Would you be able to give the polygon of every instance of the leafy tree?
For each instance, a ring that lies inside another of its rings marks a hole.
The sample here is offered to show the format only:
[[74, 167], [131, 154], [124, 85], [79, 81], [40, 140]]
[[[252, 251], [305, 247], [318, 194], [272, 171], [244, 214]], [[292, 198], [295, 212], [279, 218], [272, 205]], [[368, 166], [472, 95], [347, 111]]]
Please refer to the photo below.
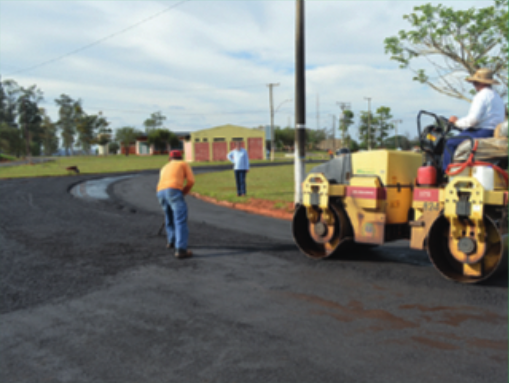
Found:
[[391, 114], [391, 110], [389, 107], [381, 106], [376, 111], [377, 130], [375, 135], [376, 137], [376, 142], [377, 146], [382, 147], [385, 140], [389, 134], [389, 130], [394, 129], [394, 125], [388, 122], [393, 117]]
[[50, 117], [48, 116], [43, 108], [40, 108], [40, 114], [42, 117], [41, 128], [42, 132], [41, 137], [44, 155], [49, 156], [56, 152], [58, 148], [59, 141], [58, 141], [56, 124], [52, 122]]
[[[308, 146], [312, 149], [316, 148], [320, 142], [324, 141], [326, 138], [327, 134], [325, 129], [306, 129], [306, 139]], [[295, 143], [292, 142], [291, 146]], [[293, 141], [296, 140], [293, 137]]]
[[361, 111], [360, 120], [358, 130], [359, 128], [359, 147], [363, 149], [367, 149], [370, 147], [375, 147], [375, 128], [377, 124], [377, 120], [372, 112], [365, 111]]
[[[111, 132], [107, 127], [109, 124], [100, 112], [99, 115], [87, 115], [83, 110], [80, 104], [76, 104], [75, 108], [76, 130], [78, 134], [78, 138], [77, 142], [79, 147], [80, 147], [88, 154], [90, 154], [90, 149], [92, 144], [99, 143], [99, 139], [101, 141], [100, 145], [105, 145], [108, 143], [110, 136], [105, 133], [109, 130]], [[99, 131], [103, 132], [100, 139], [96, 136]]]
[[159, 112], [152, 113], [150, 117], [144, 121], [143, 125], [145, 126], [145, 131], [148, 135], [152, 130], [162, 127], [164, 119], [165, 121], [166, 119], [167, 118], [163, 115], [158, 111]]
[[179, 142], [178, 138], [175, 134], [170, 131], [166, 129], [155, 129], [150, 131], [148, 135], [148, 142], [153, 145], [158, 150], [163, 151], [168, 150], [168, 146], [171, 147], [179, 147]]
[[41, 126], [42, 118], [39, 110], [38, 103], [43, 100], [42, 93], [34, 84], [30, 88], [20, 88], [20, 95], [17, 101], [17, 106], [18, 124], [22, 131], [26, 144], [26, 153], [36, 155], [40, 154], [42, 131]]
[[[413, 147], [412, 146], [409, 139], [406, 136], [402, 135], [398, 135], [397, 138], [398, 147], [404, 150], [409, 150]], [[383, 147], [390, 149], [396, 149], [396, 136], [391, 136], [393, 137], [386, 138], [383, 143]]]
[[16, 118], [17, 100], [21, 89], [18, 85], [14, 80], [5, 80], [0, 83], [0, 123], [3, 122], [12, 127], [17, 126], [16, 122]]
[[348, 134], [347, 134], [345, 138], [345, 143], [344, 147], [348, 148], [351, 152], [354, 152], [359, 150], [359, 143], [355, 140]]
[[116, 154], [120, 148], [120, 145], [115, 141], [113, 141], [109, 143], [109, 153], [112, 154]]
[[59, 119], [56, 125], [60, 128], [63, 145], [68, 156], [69, 152], [73, 153], [73, 147], [75, 142], [76, 128], [76, 121], [79, 116], [79, 113], [81, 109], [81, 101], [76, 101], [74, 100], [66, 94], [62, 94], [59, 99], [54, 100], [59, 107]]
[[275, 126], [277, 127], [274, 127], [274, 132], [276, 147], [279, 148], [289, 147], [293, 147], [295, 142], [295, 131], [293, 128], [289, 127], [281, 128], [279, 126]]
[[[452, 97], [469, 101], [474, 91], [465, 88], [464, 75], [472, 75], [478, 68], [487, 67], [493, 70], [495, 77], [499, 79], [502, 85], [502, 95], [507, 95], [508, 77], [508, 0], [495, 0], [494, 5], [480, 9], [456, 10], [439, 4], [435, 6], [430, 4], [414, 7], [414, 13], [402, 16], [410, 23], [412, 29], [407, 31], [401, 30], [397, 36], [385, 38], [385, 53], [391, 55], [390, 59], [399, 62], [401, 68], [409, 68], [415, 73], [414, 80], [428, 85], [437, 91]], [[409, 64], [417, 58], [424, 58], [431, 64], [437, 76], [432, 78], [426, 69], [412, 69]]]
[[349, 148], [349, 141], [350, 137], [348, 133], [348, 128], [352, 125], [354, 124], [354, 113], [350, 110], [344, 110], [343, 113], [342, 117], [339, 121], [339, 130], [341, 131], [342, 135], [342, 143], [343, 147]]
[[20, 130], [16, 127], [12, 126], [5, 122], [0, 122], [0, 151], [16, 155], [19, 158], [21, 154], [25, 151], [26, 147]]
[[129, 154], [129, 149], [130, 145], [134, 144], [136, 140], [140, 133], [133, 127], [128, 126], [120, 128], [116, 132], [116, 134], [115, 139], [125, 148], [126, 152], [125, 153], [127, 157]]

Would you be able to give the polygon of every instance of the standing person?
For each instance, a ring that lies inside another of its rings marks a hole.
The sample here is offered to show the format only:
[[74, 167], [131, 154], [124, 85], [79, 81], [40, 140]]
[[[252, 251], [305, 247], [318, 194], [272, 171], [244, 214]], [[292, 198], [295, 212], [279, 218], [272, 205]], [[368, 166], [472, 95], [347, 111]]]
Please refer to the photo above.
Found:
[[237, 196], [246, 196], [246, 174], [249, 170], [249, 159], [247, 151], [241, 146], [241, 142], [236, 141], [234, 150], [230, 151], [227, 156], [230, 162], [234, 163], [234, 171], [237, 189]]
[[165, 224], [167, 235], [167, 247], [171, 249], [175, 247], [175, 257], [180, 258], [188, 258], [192, 256], [192, 252], [188, 250], [188, 232], [187, 219], [188, 211], [184, 196], [188, 194], [194, 185], [194, 175], [189, 165], [182, 160], [182, 151], [173, 149], [170, 153], [170, 162], [163, 167], [160, 172], [159, 182], [157, 188], [157, 197], [162, 207], [165, 214]]
[[[455, 116], [450, 116], [449, 121], [462, 130], [461, 136], [468, 136], [474, 138], [485, 138], [492, 137], [497, 126], [504, 121], [504, 116], [505, 110], [503, 102], [499, 95], [492, 88], [492, 84], [499, 84], [499, 82], [493, 79], [493, 71], [483, 68], [476, 71], [474, 75], [466, 78], [466, 81], [471, 82], [477, 92], [472, 101], [468, 115], [460, 119]], [[447, 140], [443, 156], [443, 170], [445, 171], [452, 160], [454, 152], [461, 142], [465, 140], [461, 138]]]

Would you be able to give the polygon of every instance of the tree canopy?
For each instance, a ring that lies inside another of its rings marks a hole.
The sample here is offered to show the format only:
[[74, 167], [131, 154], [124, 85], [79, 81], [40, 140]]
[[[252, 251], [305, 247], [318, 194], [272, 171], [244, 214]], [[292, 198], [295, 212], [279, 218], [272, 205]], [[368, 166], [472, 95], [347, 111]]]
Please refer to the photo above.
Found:
[[116, 139], [125, 149], [125, 153], [127, 157], [129, 154], [129, 146], [134, 143], [135, 143], [136, 139], [139, 135], [140, 133], [133, 127], [128, 126], [120, 128], [116, 132], [115, 140]]
[[[390, 55], [390, 59], [399, 62], [401, 68], [411, 69], [414, 73], [413, 80], [427, 85], [439, 92], [452, 97], [469, 101], [474, 91], [466, 86], [465, 77], [474, 74], [478, 68], [485, 67], [491, 69], [496, 77], [501, 83], [500, 94], [507, 95], [508, 53], [508, 0], [495, 0], [492, 6], [477, 9], [457, 10], [440, 4], [436, 5], [428, 4], [414, 7], [414, 13], [402, 17], [410, 23], [411, 30], [400, 30], [397, 36], [385, 38], [385, 53]], [[416, 62], [425, 68], [413, 68], [409, 64]], [[422, 57], [425, 61], [417, 61]], [[430, 69], [435, 73], [430, 75]]]
[[145, 126], [145, 131], [148, 135], [152, 130], [162, 127], [163, 123], [163, 121], [167, 119], [164, 115], [163, 116], [159, 110], [158, 112], [152, 113], [150, 117], [143, 122], [144, 128]]
[[178, 137], [170, 131], [166, 129], [153, 129], [148, 135], [148, 142], [155, 146], [156, 150], [165, 151], [170, 147], [174, 148], [178, 147], [179, 143]]

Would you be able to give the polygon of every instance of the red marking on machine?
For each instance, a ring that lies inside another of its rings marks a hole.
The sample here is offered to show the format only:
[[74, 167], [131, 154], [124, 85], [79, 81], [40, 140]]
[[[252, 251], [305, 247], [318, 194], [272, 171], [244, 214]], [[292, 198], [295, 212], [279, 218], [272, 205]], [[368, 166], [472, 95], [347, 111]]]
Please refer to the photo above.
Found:
[[440, 189], [422, 189], [416, 188], [414, 191], [413, 196], [413, 200], [416, 201], [427, 201], [438, 202], [439, 200]]
[[346, 196], [357, 198], [368, 199], [386, 200], [386, 191], [384, 188], [368, 187], [362, 187], [348, 186], [346, 192]]

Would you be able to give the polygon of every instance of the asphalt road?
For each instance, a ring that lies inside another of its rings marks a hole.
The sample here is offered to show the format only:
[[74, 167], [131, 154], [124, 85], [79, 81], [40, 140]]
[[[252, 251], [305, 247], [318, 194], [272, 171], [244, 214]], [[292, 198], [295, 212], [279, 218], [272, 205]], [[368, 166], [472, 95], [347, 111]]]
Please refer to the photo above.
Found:
[[110, 185], [108, 201], [93, 201], [76, 198], [68, 192], [74, 183], [92, 178], [85, 176], [7, 180], [0, 180], [0, 382], [413, 382], [508, 382], [508, 302], [506, 277], [485, 285], [466, 286], [446, 281], [431, 267], [424, 253], [408, 250], [404, 243], [351, 253], [339, 260], [309, 261], [296, 248], [291, 239], [290, 223], [223, 208], [188, 197], [190, 241], [196, 257], [178, 261], [165, 249], [165, 238], [156, 235], [163, 217], [154, 195], [156, 175], [147, 173]]

